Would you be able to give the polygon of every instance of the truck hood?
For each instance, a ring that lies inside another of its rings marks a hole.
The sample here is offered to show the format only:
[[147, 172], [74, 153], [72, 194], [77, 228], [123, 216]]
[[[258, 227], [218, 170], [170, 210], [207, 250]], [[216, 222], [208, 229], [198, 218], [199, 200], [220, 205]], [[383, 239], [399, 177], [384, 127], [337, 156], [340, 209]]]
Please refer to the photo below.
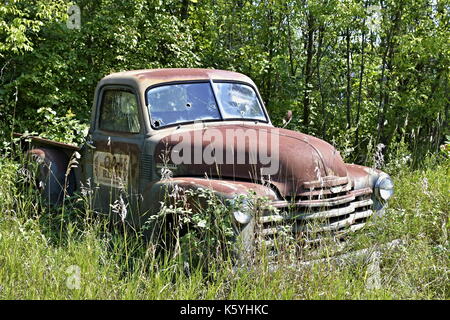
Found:
[[322, 181], [334, 177], [347, 177], [346, 167], [338, 151], [332, 146], [323, 140], [298, 132], [277, 128], [267, 125], [238, 125], [234, 124], [226, 125], [210, 125], [204, 128], [175, 131], [162, 137], [155, 148], [155, 157], [158, 169], [164, 167], [171, 169], [173, 176], [210, 177], [275, 185], [282, 197], [294, 196], [307, 190], [304, 183], [314, 181]]

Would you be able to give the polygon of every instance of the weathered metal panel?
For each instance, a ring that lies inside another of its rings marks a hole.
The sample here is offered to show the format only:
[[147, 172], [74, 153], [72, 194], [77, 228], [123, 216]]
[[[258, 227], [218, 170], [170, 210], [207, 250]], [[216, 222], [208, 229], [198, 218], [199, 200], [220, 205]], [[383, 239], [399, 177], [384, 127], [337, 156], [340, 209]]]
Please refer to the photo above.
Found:
[[[175, 146], [185, 141], [181, 136], [187, 136], [189, 141], [194, 141], [196, 136], [206, 134], [210, 129], [219, 132], [225, 138], [229, 132], [236, 132], [235, 136], [231, 136], [232, 141], [222, 140], [223, 155], [227, 152], [227, 148], [233, 147], [234, 158], [232, 163], [219, 163], [207, 164], [203, 162], [195, 163], [194, 155], [203, 153], [211, 142], [207, 140], [202, 140], [201, 144], [185, 146], [190, 149], [191, 158], [188, 164], [177, 165], [173, 176], [203, 176], [207, 174], [212, 177], [232, 180], [236, 179], [259, 182], [266, 178], [260, 173], [263, 166], [262, 162], [237, 164], [237, 154], [243, 154], [248, 160], [255, 144], [259, 144], [273, 153], [273, 161], [278, 161], [279, 165], [278, 173], [270, 176], [270, 181], [278, 190], [282, 196], [295, 196], [302, 192], [310, 192], [311, 186], [317, 185], [318, 176], [327, 177], [333, 175], [337, 180], [330, 179], [323, 182], [326, 187], [332, 183], [339, 185], [348, 180], [345, 164], [339, 154], [332, 146], [325, 142], [302, 133], [281, 129], [277, 129], [269, 125], [205, 124], [205, 128], [184, 131], [180, 134], [167, 131], [167, 135], [160, 133], [161, 137], [156, 147], [155, 154], [156, 161], [162, 162], [162, 155], [166, 154]], [[257, 132], [265, 131], [269, 137], [266, 141], [259, 139], [252, 140], [251, 136], [244, 144], [238, 144], [240, 130], [253, 130]], [[279, 150], [270, 150], [270, 141], [279, 139]], [[175, 166], [170, 160], [169, 165]], [[304, 182], [308, 183], [306, 188]]]

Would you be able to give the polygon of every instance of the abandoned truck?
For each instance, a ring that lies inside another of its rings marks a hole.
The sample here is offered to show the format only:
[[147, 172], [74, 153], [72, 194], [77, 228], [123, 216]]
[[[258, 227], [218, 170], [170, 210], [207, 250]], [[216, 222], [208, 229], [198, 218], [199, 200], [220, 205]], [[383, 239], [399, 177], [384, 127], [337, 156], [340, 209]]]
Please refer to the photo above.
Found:
[[[314, 234], [329, 233], [339, 237], [362, 228], [371, 216], [382, 213], [387, 201], [393, 195], [393, 183], [388, 174], [368, 167], [345, 163], [336, 149], [326, 142], [309, 135], [273, 126], [257, 88], [251, 79], [240, 73], [219, 70], [199, 69], [157, 69], [114, 73], [103, 78], [96, 87], [89, 132], [83, 146], [78, 147], [31, 136], [27, 153], [39, 162], [42, 195], [50, 202], [59, 203], [65, 194], [70, 194], [89, 184], [95, 189], [93, 205], [98, 212], [110, 212], [112, 203], [126, 190], [125, 200], [130, 211], [125, 220], [136, 228], [142, 227], [149, 216], [159, 211], [167, 187], [181, 189], [208, 189], [222, 199], [234, 199], [252, 190], [252, 194], [265, 198], [275, 210], [264, 211], [256, 216], [250, 203], [245, 201], [240, 209], [230, 209], [230, 216], [237, 235], [248, 240], [257, 236], [270, 243], [281, 226], [288, 226], [296, 238], [303, 238], [308, 222], [319, 221]], [[74, 154], [80, 157], [78, 165], [73, 168], [67, 167]]]

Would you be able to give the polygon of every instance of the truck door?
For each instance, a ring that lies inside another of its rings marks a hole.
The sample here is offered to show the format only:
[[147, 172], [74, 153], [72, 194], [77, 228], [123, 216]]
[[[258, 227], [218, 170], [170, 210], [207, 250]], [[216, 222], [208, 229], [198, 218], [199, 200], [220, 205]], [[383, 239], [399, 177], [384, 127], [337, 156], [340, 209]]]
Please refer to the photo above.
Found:
[[119, 86], [106, 86], [100, 89], [95, 124], [95, 128], [92, 132], [91, 140], [93, 147], [89, 152], [92, 166], [88, 165], [92, 169], [91, 174], [94, 189], [93, 196], [94, 210], [110, 215], [113, 222], [126, 221], [132, 223], [137, 210], [139, 186], [139, 166], [144, 138], [143, 124], [139, 98], [135, 90], [129, 87]]

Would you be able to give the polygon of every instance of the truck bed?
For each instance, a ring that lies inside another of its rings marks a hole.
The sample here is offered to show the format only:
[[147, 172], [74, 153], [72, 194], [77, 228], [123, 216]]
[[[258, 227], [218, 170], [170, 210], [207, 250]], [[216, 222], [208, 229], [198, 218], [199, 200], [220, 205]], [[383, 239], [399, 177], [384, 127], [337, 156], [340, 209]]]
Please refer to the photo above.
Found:
[[29, 136], [19, 133], [13, 133], [14, 137], [16, 137], [24, 139], [30, 139], [32, 143], [33, 142], [38, 145], [46, 145], [53, 146], [55, 147], [73, 151], [79, 151], [80, 147], [76, 145], [68, 144], [51, 140], [36, 136]]

